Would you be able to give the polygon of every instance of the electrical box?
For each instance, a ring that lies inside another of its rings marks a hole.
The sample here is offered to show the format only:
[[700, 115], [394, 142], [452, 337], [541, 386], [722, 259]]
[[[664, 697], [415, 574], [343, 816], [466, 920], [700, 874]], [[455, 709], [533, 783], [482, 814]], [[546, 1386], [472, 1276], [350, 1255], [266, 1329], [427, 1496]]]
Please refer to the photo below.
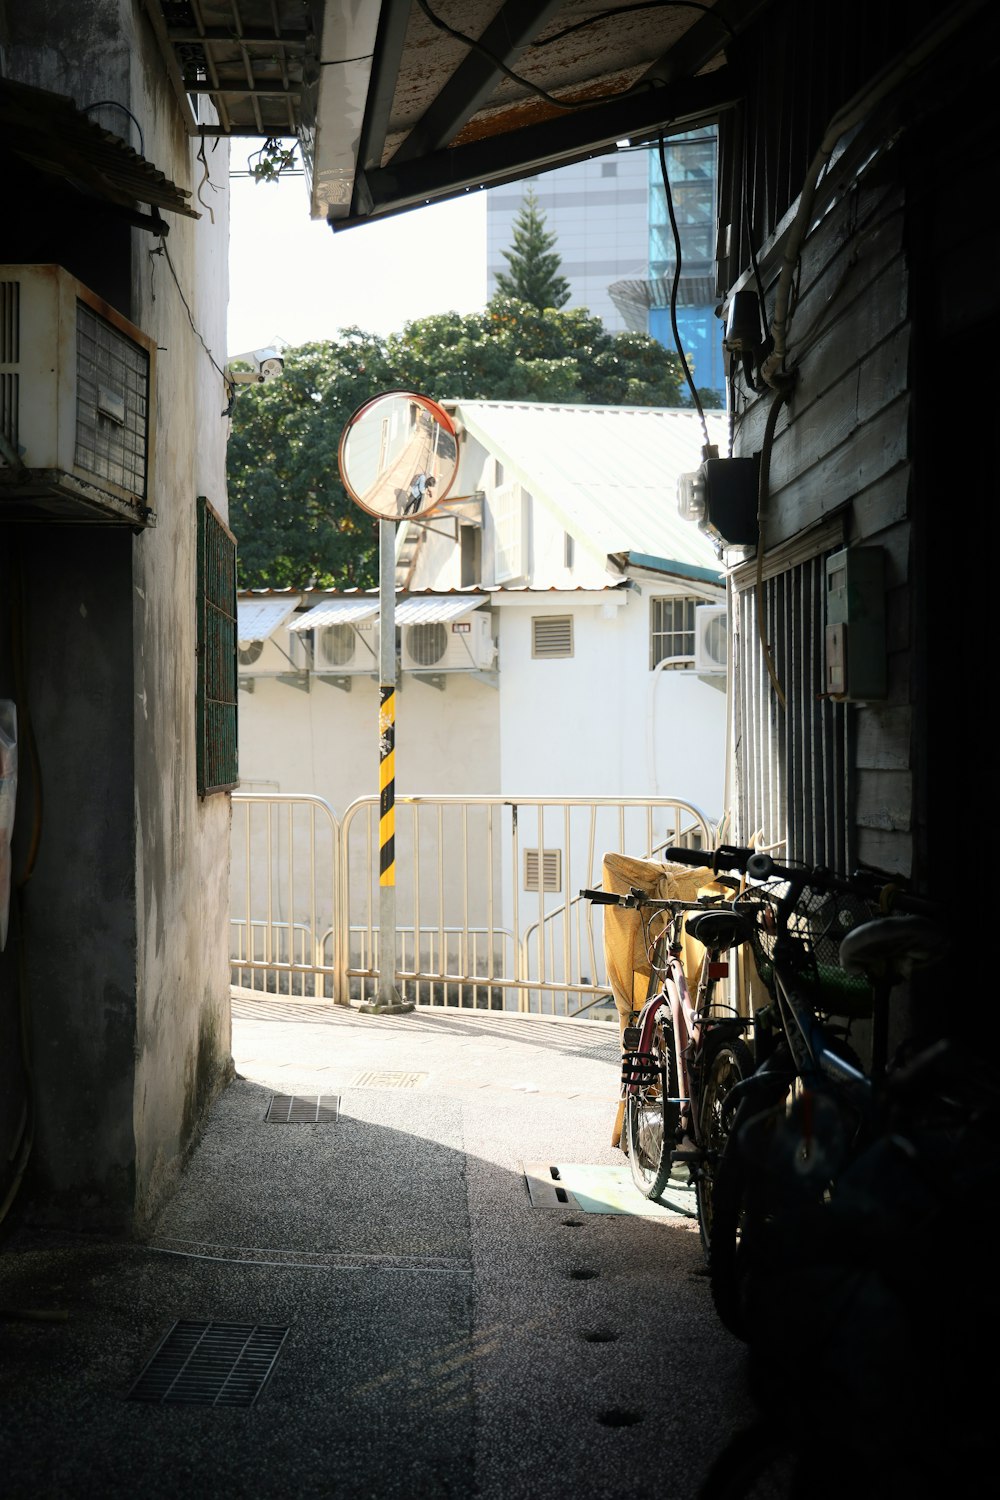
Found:
[[876, 547], [844, 548], [826, 560], [826, 695], [837, 700], [864, 701], [883, 699], [887, 693], [887, 668], [883, 549]]
[[758, 541], [758, 505], [759, 455], [747, 458], [708, 458], [695, 472], [680, 475], [678, 482], [678, 507], [682, 517], [693, 521], [720, 546], [753, 546]]

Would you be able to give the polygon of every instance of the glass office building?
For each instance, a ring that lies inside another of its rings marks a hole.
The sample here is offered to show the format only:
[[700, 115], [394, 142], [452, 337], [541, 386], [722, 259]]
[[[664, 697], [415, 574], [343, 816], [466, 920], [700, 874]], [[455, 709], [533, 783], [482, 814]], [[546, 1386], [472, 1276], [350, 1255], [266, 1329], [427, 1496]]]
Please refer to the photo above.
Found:
[[[568, 306], [585, 306], [612, 331], [631, 329], [651, 334], [668, 347], [675, 347], [669, 309], [676, 254], [657, 148], [628, 148], [487, 192], [488, 295], [495, 293], [497, 273], [508, 269], [502, 252], [511, 246], [514, 222], [523, 200], [523, 187], [530, 183], [562, 261], [561, 270], [572, 288]], [[720, 320], [716, 317], [715, 228], [716, 213], [717, 141], [713, 128], [671, 138], [663, 147], [681, 243], [681, 272], [677, 292], [677, 319], [682, 344], [692, 363], [695, 385], [725, 393]]]

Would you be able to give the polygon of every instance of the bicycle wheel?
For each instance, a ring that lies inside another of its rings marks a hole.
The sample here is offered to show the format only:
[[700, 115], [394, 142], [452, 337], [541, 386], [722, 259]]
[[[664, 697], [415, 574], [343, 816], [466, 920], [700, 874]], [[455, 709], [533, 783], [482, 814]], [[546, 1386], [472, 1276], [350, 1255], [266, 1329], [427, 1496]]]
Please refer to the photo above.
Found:
[[626, 1128], [630, 1168], [635, 1185], [646, 1198], [658, 1200], [670, 1177], [672, 1152], [675, 1147], [679, 1111], [677, 1071], [672, 1027], [668, 1013], [655, 1027], [651, 1043], [650, 1061], [663, 1071], [643, 1079], [626, 1098]]
[[[742, 1149], [740, 1137], [745, 1126], [767, 1112], [763, 1098], [745, 1099], [737, 1111], [717, 1164], [712, 1185], [712, 1223], [708, 1254], [711, 1293], [719, 1317], [730, 1332], [745, 1340], [747, 1336], [743, 1304], [745, 1284], [756, 1248], [764, 1237], [773, 1207], [763, 1174], [751, 1166]], [[787, 1094], [791, 1080], [778, 1076], [775, 1080], [775, 1092], [769, 1103], [772, 1111]]]
[[742, 1039], [717, 1033], [707, 1039], [704, 1058], [699, 1065], [700, 1079], [698, 1110], [699, 1145], [702, 1156], [698, 1165], [695, 1182], [699, 1226], [704, 1252], [708, 1255], [712, 1234], [714, 1187], [717, 1166], [728, 1135], [730, 1122], [725, 1116], [724, 1103], [732, 1088], [753, 1071], [753, 1060], [749, 1047]]

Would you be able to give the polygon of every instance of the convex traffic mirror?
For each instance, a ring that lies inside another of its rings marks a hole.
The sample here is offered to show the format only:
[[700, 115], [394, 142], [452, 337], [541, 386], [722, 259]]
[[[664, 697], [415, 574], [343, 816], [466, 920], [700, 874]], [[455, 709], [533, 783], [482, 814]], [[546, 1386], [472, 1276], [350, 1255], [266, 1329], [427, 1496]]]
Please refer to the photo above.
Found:
[[369, 400], [350, 417], [341, 437], [338, 455], [339, 475], [350, 497], [362, 508], [381, 519], [397, 520], [424, 515], [440, 504], [454, 484], [458, 468], [458, 447], [455, 426], [443, 408], [429, 398], [408, 391], [389, 391]]

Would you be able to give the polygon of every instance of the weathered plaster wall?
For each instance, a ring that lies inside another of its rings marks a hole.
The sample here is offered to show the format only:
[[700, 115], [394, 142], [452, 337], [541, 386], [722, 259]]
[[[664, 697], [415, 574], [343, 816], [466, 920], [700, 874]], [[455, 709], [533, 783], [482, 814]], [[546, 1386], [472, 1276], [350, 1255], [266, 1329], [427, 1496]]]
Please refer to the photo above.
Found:
[[[156, 422], [157, 444], [156, 496], [157, 526], [134, 542], [134, 688], [137, 938], [136, 1069], [134, 1108], [137, 1220], [148, 1217], [169, 1187], [199, 1121], [231, 1064], [227, 951], [229, 798], [222, 793], [199, 801], [196, 784], [196, 500], [202, 494], [225, 516], [225, 391], [218, 366], [224, 366], [228, 275], [228, 144], [207, 150], [211, 183], [192, 204], [203, 215], [196, 221], [173, 217], [164, 255], [152, 255], [150, 236], [135, 233], [133, 317], [158, 344]], [[202, 174], [195, 143], [184, 133], [151, 35], [144, 23], [132, 54], [131, 107], [144, 121], [147, 154], [179, 185], [196, 193]]]
[[[196, 497], [203, 493], [225, 514], [223, 381], [192, 329], [184, 303], [219, 364], [224, 364], [228, 219], [225, 192], [209, 194], [216, 222], [172, 220], [167, 244], [177, 284], [154, 238], [103, 208], [78, 219], [54, 209], [60, 192], [44, 178], [21, 216], [0, 228], [0, 261], [47, 259], [66, 265], [153, 337], [159, 348], [154, 422], [157, 463], [151, 499], [159, 524], [134, 538], [127, 529], [39, 525], [0, 530], [0, 571], [23, 565], [27, 595], [28, 689], [41, 761], [44, 807], [37, 866], [26, 891], [26, 972], [37, 1116], [31, 1183], [36, 1211], [76, 1224], [126, 1228], [140, 1225], [168, 1189], [205, 1106], [230, 1068], [227, 933], [229, 803], [225, 795], [198, 802], [195, 775], [195, 579]], [[103, 0], [85, 7], [50, 2], [12, 15], [5, 63], [11, 77], [72, 96], [82, 108], [97, 100], [116, 100], [137, 119], [105, 107], [99, 117], [182, 186], [195, 189], [200, 179], [139, 0]], [[17, 838], [22, 852], [33, 828], [28, 795], [19, 800]], [[211, 178], [226, 187], [227, 154], [222, 146], [211, 156]], [[0, 695], [9, 696], [9, 649], [0, 637]], [[18, 981], [4, 962], [4, 1012]]]

